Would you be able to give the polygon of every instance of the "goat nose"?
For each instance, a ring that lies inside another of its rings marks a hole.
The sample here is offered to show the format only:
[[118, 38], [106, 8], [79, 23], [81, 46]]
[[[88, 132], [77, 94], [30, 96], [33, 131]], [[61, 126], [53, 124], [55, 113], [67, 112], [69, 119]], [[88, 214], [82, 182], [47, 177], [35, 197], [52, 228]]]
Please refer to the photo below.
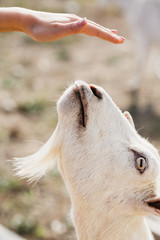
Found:
[[102, 94], [94, 85], [90, 85], [90, 88], [93, 93], [98, 99], [102, 99]]

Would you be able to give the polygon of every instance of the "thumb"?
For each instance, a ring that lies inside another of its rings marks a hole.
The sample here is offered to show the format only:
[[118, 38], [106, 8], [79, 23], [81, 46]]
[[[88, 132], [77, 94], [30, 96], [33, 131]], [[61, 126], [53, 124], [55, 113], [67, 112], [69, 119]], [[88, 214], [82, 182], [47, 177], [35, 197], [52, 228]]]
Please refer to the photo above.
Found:
[[85, 18], [82, 19], [75, 22], [70, 23], [69, 25], [71, 33], [80, 33], [82, 30], [87, 24], [87, 19]]

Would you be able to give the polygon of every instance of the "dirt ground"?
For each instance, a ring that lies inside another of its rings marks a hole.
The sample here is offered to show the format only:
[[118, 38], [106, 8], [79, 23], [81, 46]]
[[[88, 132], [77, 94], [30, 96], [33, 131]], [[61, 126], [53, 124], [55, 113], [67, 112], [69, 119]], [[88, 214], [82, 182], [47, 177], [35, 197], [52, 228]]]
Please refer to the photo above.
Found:
[[107, 91], [122, 110], [130, 110], [136, 122], [136, 126], [142, 136], [149, 137], [151, 142], [159, 149], [160, 143], [160, 97], [159, 92], [160, 86], [160, 82], [155, 76], [149, 60], [146, 67], [144, 76], [136, 101], [132, 97], [127, 90], [128, 81], [134, 75], [135, 65], [135, 51], [136, 47], [132, 37], [132, 32], [128, 24], [125, 16], [115, 7], [111, 7], [100, 11], [97, 7], [94, 1], [80, 1], [57, 0], [35, 1], [0, 0], [0, 6], [20, 6], [37, 10], [60, 12], [70, 12], [86, 17], [107, 27], [117, 29], [121, 35], [126, 37], [126, 42], [122, 45], [114, 45], [99, 39], [81, 35], [68, 37], [53, 43], [41, 43], [35, 42], [27, 36], [21, 33], [5, 33], [0, 35], [0, 154], [0, 223], [13, 230], [30, 240], [36, 240], [40, 239], [51, 240], [66, 240], [75, 239], [75, 235], [70, 216], [70, 203], [66, 189], [57, 169], [55, 170], [36, 184], [31, 185], [24, 181], [18, 180], [14, 175], [11, 162], [7, 160], [33, 153], [47, 140], [52, 133], [57, 123], [56, 105], [56, 101], [69, 84], [78, 79], [101, 86]]

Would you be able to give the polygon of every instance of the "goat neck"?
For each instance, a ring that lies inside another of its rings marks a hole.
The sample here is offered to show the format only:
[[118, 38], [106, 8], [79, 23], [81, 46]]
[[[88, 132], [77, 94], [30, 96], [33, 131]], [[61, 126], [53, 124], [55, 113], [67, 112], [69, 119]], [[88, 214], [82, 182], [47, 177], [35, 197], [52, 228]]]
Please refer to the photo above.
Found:
[[119, 211], [115, 207], [105, 204], [105, 206], [101, 205], [101, 207], [98, 206], [99, 203], [92, 204], [88, 202], [86, 205], [81, 203], [77, 203], [75, 200], [75, 205], [73, 202], [73, 217], [75, 226], [77, 233], [78, 240], [136, 240], [154, 240], [150, 230], [147, 225], [143, 216], [126, 216], [122, 214], [120, 215]]

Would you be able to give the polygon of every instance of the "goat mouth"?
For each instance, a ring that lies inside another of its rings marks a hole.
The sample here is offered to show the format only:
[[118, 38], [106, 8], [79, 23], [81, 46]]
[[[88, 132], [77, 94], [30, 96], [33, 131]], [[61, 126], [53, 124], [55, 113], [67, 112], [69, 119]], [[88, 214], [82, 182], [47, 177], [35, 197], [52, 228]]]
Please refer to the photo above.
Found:
[[80, 108], [79, 119], [80, 125], [81, 125], [85, 128], [87, 124], [87, 103], [88, 105], [85, 91], [85, 87], [83, 86], [79, 86], [81, 85], [76, 84], [76, 88], [75, 93], [79, 100], [80, 104]]
[[158, 199], [151, 199], [145, 202], [147, 203], [149, 207], [153, 208], [157, 213], [160, 213], [160, 198], [156, 198]]

